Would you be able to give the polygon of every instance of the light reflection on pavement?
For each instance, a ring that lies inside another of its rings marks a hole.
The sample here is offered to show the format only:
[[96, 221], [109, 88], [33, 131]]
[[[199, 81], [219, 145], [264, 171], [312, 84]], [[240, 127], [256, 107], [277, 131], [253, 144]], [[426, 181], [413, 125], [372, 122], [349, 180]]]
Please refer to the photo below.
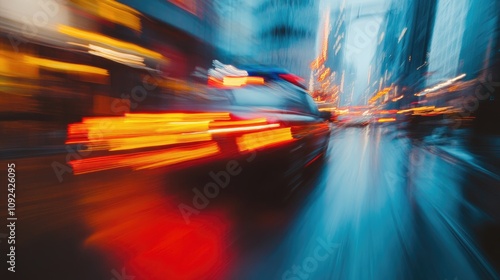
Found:
[[[385, 127], [335, 129], [331, 139], [327, 163], [308, 182], [294, 192], [287, 204], [271, 201], [254, 192], [254, 187], [272, 185], [272, 180], [255, 181], [259, 173], [248, 166], [201, 212], [191, 216], [193, 222], [186, 224], [178, 208], [179, 203], [188, 203], [193, 197], [192, 188], [202, 186], [211, 180], [207, 173], [199, 176], [188, 172], [171, 174], [164, 170], [152, 170], [137, 172], [115, 171], [67, 177], [60, 184], [49, 165], [53, 160], [63, 160], [65, 155], [15, 160], [18, 170], [18, 216], [23, 218], [18, 227], [19, 240], [18, 263], [29, 263], [32, 269], [23, 271], [28, 278], [38, 275], [52, 275], [54, 279], [111, 279], [121, 273], [136, 279], [498, 279], [490, 263], [497, 261], [498, 231], [498, 182], [479, 173], [463, 162], [443, 155], [437, 146], [432, 146], [421, 140], [413, 140]], [[46, 255], [46, 251], [61, 252]]]

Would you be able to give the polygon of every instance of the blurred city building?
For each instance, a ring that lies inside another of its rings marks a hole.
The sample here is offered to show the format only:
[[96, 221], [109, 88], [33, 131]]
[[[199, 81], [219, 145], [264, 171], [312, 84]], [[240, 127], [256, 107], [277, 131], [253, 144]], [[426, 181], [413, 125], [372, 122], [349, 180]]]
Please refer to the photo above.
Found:
[[310, 80], [311, 74], [310, 64], [316, 57], [316, 42], [318, 33], [319, 17], [319, 1], [315, 0], [264, 0], [255, 8], [256, 18], [261, 20], [256, 21], [256, 37], [258, 44], [256, 47], [256, 59], [258, 63], [272, 65], [282, 67], [300, 76], [306, 80]]
[[466, 1], [461, 1], [443, 0], [438, 2], [436, 18], [428, 60], [428, 67], [429, 75], [425, 85], [430, 86], [449, 79], [458, 76], [461, 68], [459, 64], [462, 41], [465, 29], [465, 21], [468, 9]]
[[403, 94], [405, 99], [400, 99], [399, 103], [409, 104], [417, 99], [412, 95], [425, 87], [428, 64], [428, 58], [436, 7], [436, 1], [422, 0], [423, 1], [392, 0], [380, 29], [379, 44], [372, 63], [373, 69], [370, 88], [371, 96], [370, 103], [376, 104], [384, 102]]
[[204, 1], [196, 1], [192, 0], [186, 1], [173, 0], [159, 1], [145, 1], [123, 0], [121, 2], [128, 5], [146, 15], [141, 21], [149, 27], [143, 31], [143, 37], [153, 41], [173, 58], [173, 62], [177, 59], [179, 63], [171, 63], [169, 68], [164, 70], [172, 75], [175, 72], [183, 72], [178, 74], [186, 78], [194, 70], [196, 66], [209, 67], [216, 51], [214, 43], [217, 38], [217, 34], [219, 19], [215, 9], [214, 1], [210, 0]]
[[[499, 98], [500, 86], [500, 17], [498, 13], [500, 9], [500, 1], [496, 0], [488, 1], [484, 3], [471, 0], [467, 2], [467, 15], [465, 21], [465, 27], [460, 56], [460, 73], [466, 74], [463, 83], [454, 88], [458, 95], [455, 99], [455, 104], [458, 102], [475, 117], [475, 127], [486, 132], [500, 132], [500, 127], [498, 123], [500, 120], [500, 102]], [[463, 105], [464, 101], [470, 103], [469, 105]]]
[[[482, 74], [484, 70], [488, 70], [492, 66], [491, 62], [494, 61], [494, 56], [498, 57], [498, 41], [499, 5], [500, 1], [496, 0], [480, 3], [471, 0], [466, 2], [466, 7], [463, 9], [467, 12], [464, 24], [464, 31], [460, 57], [461, 59], [460, 64], [462, 73], [466, 73], [468, 77], [475, 77]], [[458, 33], [458, 30], [453, 31]]]
[[216, 36], [214, 43], [218, 50], [217, 59], [225, 63], [240, 64], [253, 64], [256, 62], [254, 58], [259, 47], [256, 37], [258, 18], [256, 18], [255, 8], [261, 1], [243, 0], [214, 0], [214, 10], [217, 17]]
[[379, 34], [381, 38], [372, 62], [371, 81], [369, 88], [370, 94], [370, 104], [383, 106], [388, 109], [417, 108], [427, 109], [438, 108], [436, 113], [448, 112], [446, 118], [457, 119], [463, 126], [463, 121], [472, 121], [482, 127], [495, 127], [499, 118], [498, 83], [499, 58], [500, 54], [499, 31], [500, 18], [497, 12], [500, 7], [500, 1], [489, 1], [484, 3], [476, 1], [413, 1], [395, 0], [391, 3]]
[[313, 96], [316, 100], [332, 103], [338, 103], [345, 81], [344, 54], [346, 47], [346, 12], [345, 1], [335, 3], [340, 7], [333, 9], [328, 4], [322, 9], [321, 22], [319, 26], [318, 47], [317, 56], [311, 64], [311, 68], [313, 71], [313, 75], [311, 78], [310, 87], [312, 88]]
[[[464, 81], [474, 79], [481, 70], [485, 68], [483, 64], [491, 59], [487, 55], [487, 48], [492, 46], [488, 42], [492, 37], [494, 26], [488, 23], [494, 18], [493, 14], [488, 16], [488, 10], [481, 8], [485, 6], [476, 7], [469, 1], [458, 1], [441, 0], [438, 3], [435, 23], [429, 56], [429, 73], [427, 77], [427, 88], [432, 88], [460, 76], [460, 80], [454, 81], [454, 86]], [[426, 101], [426, 105], [443, 106], [458, 106], [463, 97], [462, 91], [448, 88], [448, 94], [433, 94], [433, 93], [420, 97], [420, 101]], [[476, 23], [472, 22], [467, 23], [467, 18], [471, 19], [475, 19]], [[480, 14], [480, 25], [478, 25], [478, 11]], [[485, 31], [478, 31], [482, 29]]]

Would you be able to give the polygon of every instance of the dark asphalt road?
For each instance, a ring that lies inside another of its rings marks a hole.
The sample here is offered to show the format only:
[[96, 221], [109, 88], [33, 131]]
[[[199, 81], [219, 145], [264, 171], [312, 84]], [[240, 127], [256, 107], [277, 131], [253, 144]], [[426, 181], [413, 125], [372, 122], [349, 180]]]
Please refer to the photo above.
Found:
[[[285, 194], [273, 201], [260, 191], [272, 186], [273, 181], [262, 177], [251, 164], [240, 162], [241, 174], [232, 177], [227, 187], [199, 204], [207, 204], [205, 208], [193, 206], [194, 188], [201, 188], [214, 179], [209, 176], [210, 171], [219, 172], [224, 166], [214, 166], [212, 170], [168, 173], [164, 170], [134, 172], [114, 171], [77, 176], [66, 174], [60, 183], [51, 166], [53, 162], [64, 162], [65, 155], [13, 160], [17, 168], [17, 237], [16, 266], [18, 279], [112, 279], [120, 280], [159, 279], [478, 279], [499, 279], [497, 272], [500, 267], [500, 184], [494, 172], [487, 174], [480, 167], [482, 162], [467, 162], [467, 148], [443, 141], [438, 145], [429, 141], [413, 140], [387, 127], [339, 128], [333, 132], [326, 163], [311, 176], [299, 177], [300, 186], [289, 196]], [[6, 243], [1, 241], [2, 252], [7, 252]]]

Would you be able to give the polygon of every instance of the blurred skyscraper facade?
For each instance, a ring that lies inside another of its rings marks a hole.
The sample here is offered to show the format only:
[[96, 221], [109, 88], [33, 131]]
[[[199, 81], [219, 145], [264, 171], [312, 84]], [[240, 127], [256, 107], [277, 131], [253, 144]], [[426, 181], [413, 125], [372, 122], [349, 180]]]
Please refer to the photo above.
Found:
[[428, 58], [429, 70], [429, 77], [427, 80], [427, 86], [431, 86], [435, 84], [457, 76], [460, 69], [460, 57], [465, 28], [465, 22], [469, 5], [467, 0], [458, 1], [448, 0], [442, 0], [438, 2], [435, 25]]
[[315, 57], [316, 42], [318, 33], [319, 15], [319, 1], [315, 0], [267, 0], [263, 2], [255, 8], [256, 26], [256, 37], [258, 41], [256, 48], [258, 62], [277, 66], [285, 68], [308, 80], [311, 75], [310, 63]]
[[426, 78], [428, 74], [428, 57], [435, 16], [436, 1], [424, 0], [420, 1], [394, 0], [390, 4], [380, 29], [379, 42], [372, 64], [374, 68], [370, 86], [371, 103], [387, 102], [391, 98], [402, 95], [406, 97], [402, 102], [411, 102], [415, 100], [413, 93], [421, 90], [426, 84]]

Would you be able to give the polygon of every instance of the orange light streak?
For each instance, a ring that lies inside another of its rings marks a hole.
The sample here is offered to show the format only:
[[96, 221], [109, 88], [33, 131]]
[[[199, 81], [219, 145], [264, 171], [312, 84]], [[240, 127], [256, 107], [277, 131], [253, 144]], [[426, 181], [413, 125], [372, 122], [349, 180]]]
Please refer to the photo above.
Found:
[[378, 119], [379, 124], [380, 123], [391, 122], [393, 122], [397, 120], [394, 118], [382, 118]]
[[258, 118], [254, 119], [247, 120], [231, 121], [223, 121], [213, 122], [209, 124], [210, 129], [211, 128], [222, 127], [229, 127], [236, 126], [247, 125], [258, 124], [267, 123], [267, 120], [264, 118]]
[[156, 59], [164, 59], [163, 55], [157, 52], [147, 49], [135, 44], [123, 41], [106, 36], [101, 34], [88, 31], [64, 25], [58, 25], [57, 30], [59, 33], [63, 34], [90, 42], [97, 42], [102, 44], [120, 49], [131, 51], [137, 53]]
[[109, 146], [109, 151], [116, 151], [150, 147], [154, 147], [177, 144], [188, 143], [212, 140], [212, 136], [207, 133], [199, 133], [195, 134], [184, 134], [162, 135], [145, 136], [125, 138], [114, 139], [110, 139], [107, 143]]
[[249, 133], [237, 138], [237, 144], [240, 151], [246, 151], [277, 144], [288, 142], [293, 140], [290, 127], [285, 128], [281, 128], [264, 131], [261, 132]]
[[229, 128], [211, 129], [207, 131], [212, 134], [223, 133], [234, 132], [245, 131], [258, 130], [270, 128], [275, 128], [281, 126], [278, 124], [266, 124], [268, 125], [252, 126], [247, 126], [239, 127]]
[[141, 121], [151, 121], [151, 120], [159, 122], [164, 121], [200, 121], [207, 120], [211, 121], [220, 120], [230, 120], [230, 114], [227, 112], [208, 112], [204, 113], [166, 113], [162, 114], [140, 113], [129, 113], [125, 115], [127, 117], [127, 121], [132, 121], [136, 122]]
[[243, 86], [247, 84], [264, 84], [264, 78], [260, 77], [224, 77], [223, 80], [222, 84], [225, 86], [232, 87], [236, 87]]
[[143, 152], [128, 154], [87, 158], [71, 161], [70, 164], [73, 168], [74, 174], [77, 175], [94, 172], [108, 170], [116, 168], [130, 167], [136, 170], [156, 168], [183, 162], [190, 160], [198, 159], [218, 154], [220, 150], [218, 146], [214, 141], [209, 143], [187, 147], [167, 149], [158, 151], [147, 152]]
[[46, 68], [56, 70], [72, 72], [77, 72], [93, 74], [108, 76], [108, 70], [92, 66], [81, 64], [70, 63], [59, 61], [41, 58], [31, 56], [27, 55], [24, 55], [23, 60], [24, 63], [35, 65]]

